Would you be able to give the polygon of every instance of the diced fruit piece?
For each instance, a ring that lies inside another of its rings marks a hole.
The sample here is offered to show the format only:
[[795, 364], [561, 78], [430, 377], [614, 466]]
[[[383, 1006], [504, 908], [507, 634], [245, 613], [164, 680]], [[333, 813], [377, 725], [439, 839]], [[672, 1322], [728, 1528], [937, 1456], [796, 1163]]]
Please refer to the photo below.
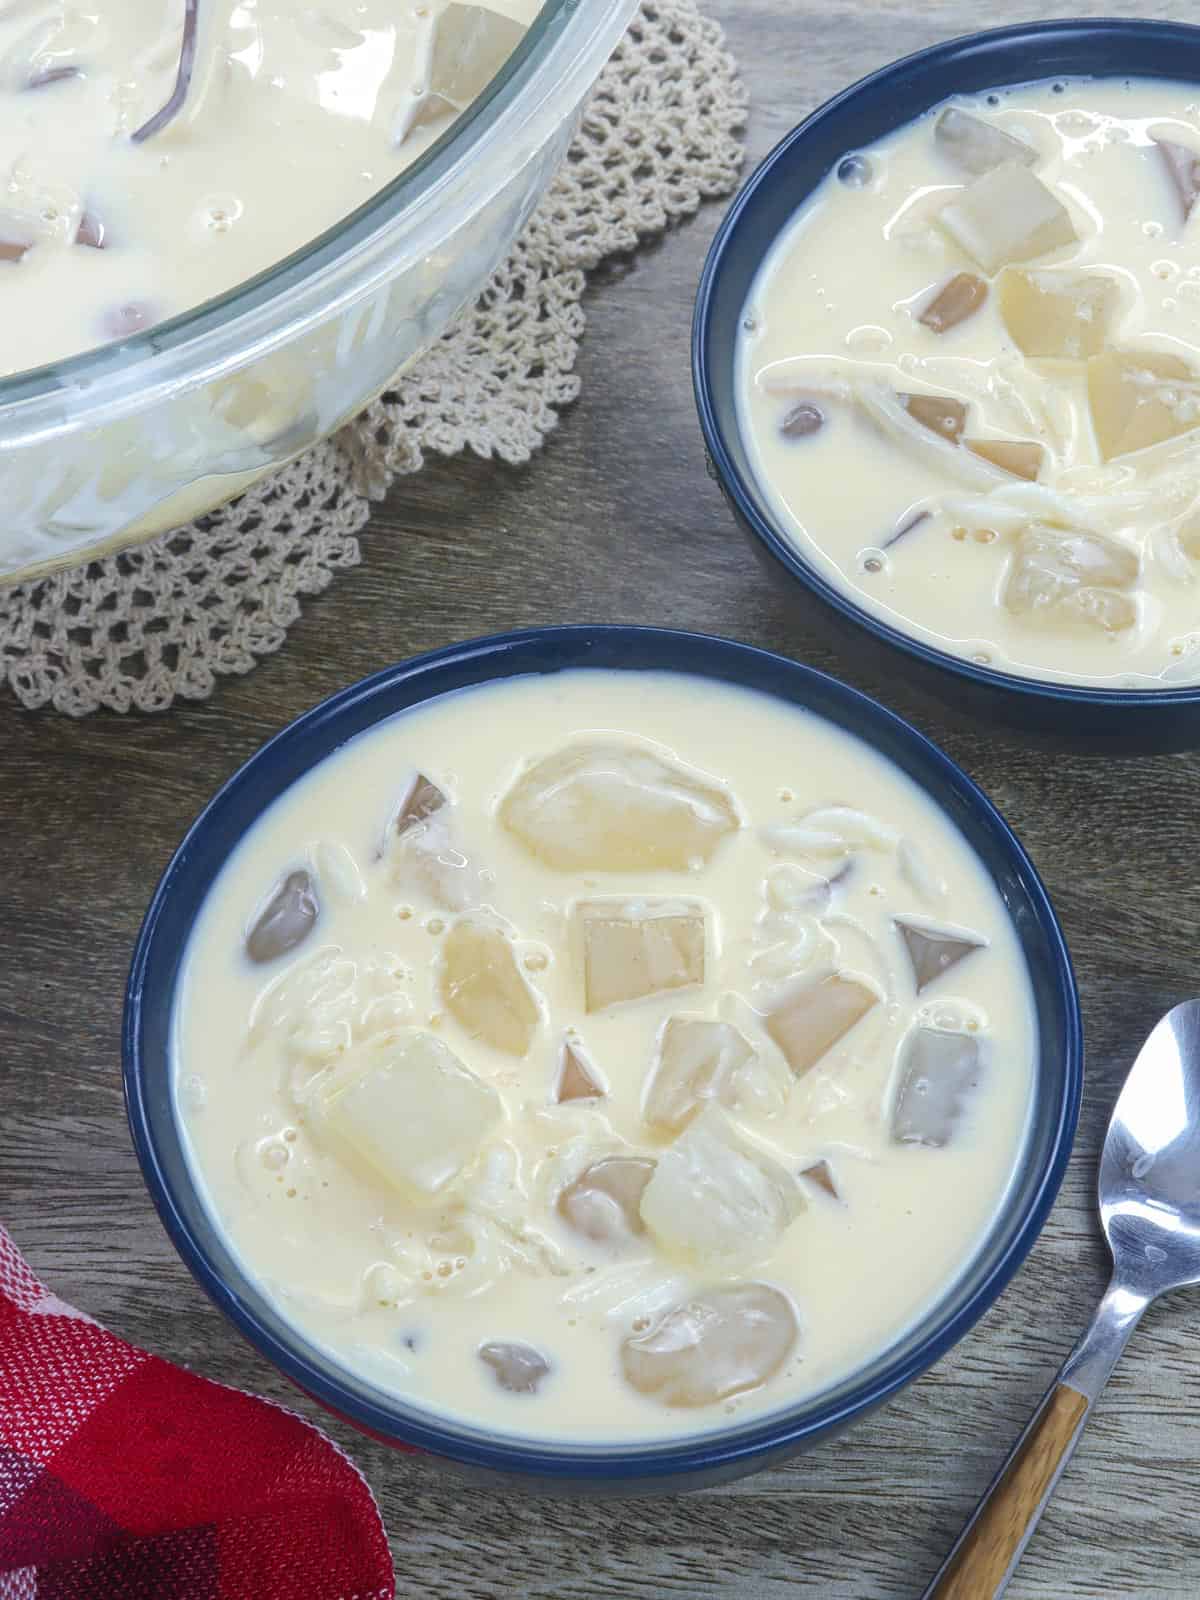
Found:
[[955, 107], [949, 107], [939, 116], [934, 129], [934, 137], [937, 148], [962, 170], [978, 176], [1009, 162], [1015, 162], [1032, 167], [1038, 160], [1038, 152], [1021, 140], [982, 119]]
[[107, 230], [102, 220], [91, 211], [84, 211], [81, 215], [75, 237], [75, 244], [96, 249], [106, 249]]
[[310, 934], [318, 919], [319, 903], [310, 874], [302, 869], [287, 874], [257, 916], [246, 937], [245, 948], [250, 960], [256, 963], [270, 962], [294, 949]]
[[779, 1048], [797, 1077], [808, 1071], [878, 1003], [878, 994], [854, 978], [838, 974], [828, 974], [801, 983], [767, 1016], [766, 1029]]
[[960, 272], [951, 277], [938, 291], [925, 307], [917, 320], [936, 334], [942, 334], [964, 322], [981, 308], [987, 297], [988, 289], [985, 281], [972, 273]]
[[523, 1343], [491, 1341], [480, 1346], [478, 1353], [480, 1358], [491, 1370], [499, 1387], [509, 1392], [523, 1394], [536, 1392], [541, 1382], [551, 1372], [551, 1365], [543, 1355], [532, 1347]]
[[653, 1328], [626, 1338], [621, 1349], [623, 1375], [633, 1388], [671, 1408], [693, 1408], [710, 1405], [765, 1383], [783, 1366], [798, 1340], [798, 1324], [790, 1301], [778, 1290], [766, 1284], [752, 1282], [724, 1285], [703, 1292], [669, 1311]]
[[[856, 389], [856, 399], [862, 411], [880, 430], [914, 460], [975, 490], [989, 491], [1005, 481], [996, 468], [971, 453], [958, 448], [967, 408], [953, 397], [903, 394], [875, 382], [865, 382]], [[909, 404], [914, 400], [921, 402], [917, 407]]]
[[363, 1166], [371, 1177], [384, 1180], [412, 1199], [426, 1203], [437, 1198], [474, 1162], [482, 1142], [504, 1115], [497, 1092], [466, 1068], [438, 1038], [419, 1030], [393, 1030], [347, 1052], [318, 1087], [312, 1104], [314, 1126], [346, 1161]]
[[647, 1123], [677, 1132], [705, 1101], [716, 1101], [732, 1109], [738, 1103], [740, 1082], [746, 1068], [756, 1060], [755, 1051], [741, 1031], [729, 1022], [675, 1016], [668, 1021], [662, 1035], [658, 1061], [649, 1084], [644, 1111]]
[[641, 1217], [657, 1242], [668, 1253], [696, 1261], [735, 1256], [739, 1261], [769, 1252], [805, 1204], [797, 1180], [772, 1157], [740, 1138], [721, 1111], [711, 1106], [704, 1110], [661, 1156], [641, 1200]]
[[1068, 212], [1051, 191], [1023, 165], [1011, 160], [986, 172], [942, 208], [937, 218], [948, 235], [990, 274], [1011, 263], [1031, 259], [1077, 241], [1077, 235]]
[[582, 1099], [603, 1098], [607, 1092], [594, 1071], [579, 1048], [567, 1040], [563, 1046], [555, 1093], [555, 1102], [564, 1103]]
[[972, 935], [919, 925], [903, 918], [895, 918], [895, 924], [900, 934], [910, 961], [918, 994], [930, 983], [955, 966], [974, 951], [985, 946], [986, 941]]
[[429, 779], [423, 774], [417, 772], [394, 819], [393, 827], [396, 834], [401, 836], [427, 819], [448, 804], [447, 796]]
[[821, 408], [812, 402], [801, 402], [787, 411], [780, 424], [780, 433], [787, 439], [808, 437], [818, 432], [823, 426], [826, 420], [825, 415]]
[[656, 1162], [650, 1158], [613, 1156], [592, 1163], [558, 1195], [557, 1210], [570, 1227], [590, 1240], [605, 1244], [619, 1244], [646, 1232], [639, 1206], [655, 1169]]
[[695, 861], [707, 861], [722, 838], [740, 825], [732, 799], [724, 789], [647, 748], [614, 742], [570, 745], [537, 763], [521, 776], [500, 805], [500, 820], [533, 855], [557, 871], [618, 871], [652, 869], [685, 870]]
[[951, 443], [957, 443], [965, 426], [968, 409], [964, 403], [950, 396], [905, 393], [897, 396], [911, 417], [939, 437]]
[[1097, 533], [1055, 528], [1034, 522], [1021, 531], [1003, 592], [1003, 602], [1011, 613], [1032, 617], [1047, 613], [1117, 629], [1132, 625], [1137, 610], [1131, 597], [1117, 594], [1111, 601], [1102, 597], [1127, 588], [1136, 580], [1140, 566], [1135, 552]]
[[455, 923], [444, 943], [441, 989], [446, 1008], [466, 1032], [498, 1050], [518, 1057], [527, 1054], [539, 1017], [537, 1004], [520, 972], [511, 940], [498, 928], [471, 918]]
[[706, 966], [706, 936], [704, 910], [695, 902], [641, 900], [634, 902], [583, 902], [576, 908], [582, 931], [586, 1011], [595, 1012], [622, 1001], [629, 1001], [704, 982]]
[[921, 1025], [913, 1030], [903, 1048], [899, 1084], [892, 1116], [892, 1135], [898, 1143], [918, 1143], [941, 1148], [951, 1141], [962, 1114], [966, 1098], [976, 1087], [981, 1076], [982, 1054], [977, 1036]]
[[1019, 349], [1029, 357], [1082, 361], [1101, 353], [1106, 347], [1110, 326], [1119, 299], [1117, 282], [1109, 276], [1080, 274], [1063, 271], [1031, 271], [1010, 267], [999, 276], [998, 287], [999, 307], [1008, 332]]
[[429, 81], [430, 90], [461, 109], [474, 101], [491, 82], [520, 42], [526, 30], [522, 24], [483, 5], [451, 3], [436, 18]]
[[1179, 358], [1157, 353], [1109, 351], [1089, 359], [1087, 371], [1088, 396], [1094, 431], [1104, 461], [1153, 445], [1194, 429], [1200, 421], [1200, 394], [1193, 371]]
[[1184, 223], [1188, 221], [1197, 198], [1200, 194], [1200, 154], [1186, 146], [1174, 141], [1155, 138], [1153, 142], [1180, 206]]
[[454, 809], [439, 789], [419, 776], [392, 824], [390, 846], [394, 856], [397, 881], [417, 887], [445, 911], [460, 912], [479, 904], [479, 877], [470, 860], [456, 844], [453, 822]]
[[824, 1191], [827, 1195], [836, 1200], [840, 1200], [840, 1195], [829, 1162], [822, 1160], [802, 1170], [801, 1176], [810, 1183]]
[[1045, 451], [1042, 445], [1033, 441], [1015, 441], [995, 439], [965, 439], [964, 443], [967, 449], [1006, 472], [1029, 481], [1035, 481], [1040, 474], [1044, 461]]

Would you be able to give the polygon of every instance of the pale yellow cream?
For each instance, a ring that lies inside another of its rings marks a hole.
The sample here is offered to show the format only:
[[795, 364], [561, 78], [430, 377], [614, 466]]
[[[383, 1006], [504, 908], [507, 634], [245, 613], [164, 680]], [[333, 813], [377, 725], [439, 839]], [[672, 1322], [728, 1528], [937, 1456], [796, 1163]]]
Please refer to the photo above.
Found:
[[488, 0], [484, 7], [451, 0], [199, 0], [195, 68], [180, 114], [142, 140], [135, 137], [171, 99], [184, 30], [184, 0], [99, 0], [83, 6], [60, 0], [15, 0], [0, 10], [0, 374], [21, 371], [136, 332], [233, 288], [301, 248], [372, 197], [439, 137], [506, 59], [540, 8], [540, 0]]
[[[855, 738], [774, 699], [682, 675], [576, 671], [448, 696], [358, 737], [292, 789], [260, 820], [223, 869], [188, 946], [175, 1022], [175, 1094], [197, 1182], [229, 1245], [294, 1326], [339, 1362], [410, 1404], [509, 1434], [579, 1442], [664, 1437], [714, 1429], [791, 1403], [839, 1380], [890, 1345], [959, 1275], [983, 1238], [1020, 1157], [1036, 1061], [1030, 989], [1018, 942], [990, 878], [942, 813], [909, 780]], [[695, 1407], [635, 1389], [623, 1367], [623, 1345], [699, 1292], [765, 1284], [799, 1330], [769, 1380]], [[634, 753], [670, 807], [674, 772], [693, 794], [669, 830], [608, 840], [628, 863], [619, 871], [572, 865], [581, 831], [511, 798], [530, 768], [565, 751], [557, 770], [594, 750]], [[579, 909], [600, 903], [616, 919], [658, 910], [703, 916], [703, 982], [608, 1005], [620, 974], [596, 960], [585, 976]], [[892, 1124], [909, 1041], [921, 1023], [979, 1048], [982, 1068], [942, 1146], [895, 1142]], [[725, 1020], [748, 1049], [734, 1093], [698, 1105], [652, 1081], [666, 1025], [674, 1018]], [[618, 1155], [658, 1164], [640, 1203], [647, 1231], [610, 1245], [592, 1243], [564, 1218], [558, 1199], [592, 1161]], [[500, 931], [524, 999], [506, 1013], [498, 1048], [445, 989], [444, 966], [481, 928]], [[813, 1043], [780, 1028], [782, 1002], [831, 973], [869, 1009], [814, 1065], [789, 1068]], [[262, 909], [286, 875], [307, 873], [317, 919], [294, 950], [254, 964], [273, 947]], [[894, 916], [980, 945], [920, 991]], [[397, 1111], [336, 1085], [423, 1038]], [[529, 1345], [548, 1368], [531, 1394], [505, 1391], [478, 1351], [494, 1340]], [[452, 1111], [423, 1103], [430, 1041], [456, 1058]], [[565, 1040], [602, 1095], [560, 1102]], [[680, 1149], [701, 1165], [723, 1152], [694, 1203], [679, 1204]], [[448, 800], [439, 810], [409, 793], [419, 773]]]
[[[749, 296], [739, 356], [741, 417], [756, 469], [786, 533], [821, 574], [871, 613], [928, 645], [1001, 670], [1048, 679], [1139, 688], [1200, 682], [1200, 315], [1199, 212], [1187, 200], [1200, 170], [1200, 94], [1193, 85], [1115, 79], [1034, 85], [948, 103], [1022, 143], [1001, 175], [967, 171], [934, 132], [947, 107], [938, 107], [869, 150], [822, 185], [771, 251]], [[1029, 285], [1041, 315], [1054, 295], [1084, 296], [1083, 314], [1061, 345], [1029, 331], [1014, 300]], [[948, 398], [964, 409], [959, 445], [947, 446], [896, 404], [904, 394]], [[979, 302], [966, 318], [940, 331], [921, 321], [946, 285], [962, 273]], [[1033, 446], [1036, 477], [1029, 479], [990, 465], [963, 442]], [[1131, 431], [1116, 426], [1102, 399], [1116, 363], [1128, 374], [1120, 403], [1151, 401]], [[806, 436], [780, 430], [801, 403], [817, 407], [825, 424]], [[978, 216], [963, 218], [962, 203], [978, 183]]]

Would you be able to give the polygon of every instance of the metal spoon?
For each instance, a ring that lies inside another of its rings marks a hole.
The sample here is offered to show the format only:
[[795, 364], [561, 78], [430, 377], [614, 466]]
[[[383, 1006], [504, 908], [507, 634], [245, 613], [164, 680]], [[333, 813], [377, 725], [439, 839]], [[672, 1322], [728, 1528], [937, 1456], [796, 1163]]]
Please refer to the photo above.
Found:
[[923, 1596], [923, 1600], [992, 1600], [1003, 1593], [1119, 1356], [1147, 1305], [1166, 1291], [1200, 1282], [1200, 999], [1176, 1006], [1160, 1020], [1137, 1056], [1113, 1112], [1100, 1164], [1098, 1208], [1115, 1265], [1112, 1278], [1095, 1316]]

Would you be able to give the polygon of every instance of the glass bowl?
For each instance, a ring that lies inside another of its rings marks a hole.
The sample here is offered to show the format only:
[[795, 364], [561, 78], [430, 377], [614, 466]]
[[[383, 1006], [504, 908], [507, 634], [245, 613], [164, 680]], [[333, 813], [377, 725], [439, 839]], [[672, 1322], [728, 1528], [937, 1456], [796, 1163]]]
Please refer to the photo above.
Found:
[[813, 624], [853, 650], [856, 658], [905, 683], [925, 699], [977, 723], [1005, 726], [1042, 743], [1069, 744], [1117, 755], [1187, 749], [1200, 745], [1200, 686], [1128, 690], [1078, 686], [1002, 672], [938, 650], [865, 611], [813, 566], [793, 542], [758, 482], [740, 433], [737, 414], [736, 343], [745, 301], [764, 257], [803, 203], [848, 152], [867, 147], [951, 96], [1055, 77], [1144, 76], [1200, 83], [1200, 26], [1136, 20], [1063, 20], [1002, 28], [951, 40], [888, 65], [826, 102], [781, 141], [743, 185], [712, 244], [699, 287], [693, 329], [693, 381], [711, 468], [737, 519], [774, 576], [787, 583]]
[[[759, 1469], [839, 1430], [902, 1388], [969, 1331], [1007, 1283], [1035, 1241], [1058, 1189], [1073, 1141], [1082, 1081], [1082, 1040], [1075, 980], [1058, 922], [1030, 860], [993, 806], [957, 766], [907, 723], [838, 681], [780, 656], [720, 639], [671, 631], [628, 627], [533, 629], [457, 645], [388, 669], [332, 697], [301, 717], [261, 749], [212, 800], [186, 835], [156, 890], [138, 940], [127, 989], [123, 1034], [125, 1093], [134, 1143], [150, 1193], [172, 1241], [204, 1289], [257, 1349], [311, 1397], [378, 1440], [409, 1447], [543, 1491], [621, 1494], [695, 1488]], [[876, 1360], [827, 1391], [757, 1419], [670, 1443], [561, 1446], [490, 1433], [420, 1408], [341, 1367], [288, 1323], [231, 1253], [193, 1182], [171, 1090], [171, 1041], [176, 988], [188, 939], [206, 895], [238, 841], [280, 794], [345, 742], [383, 720], [436, 697], [519, 675], [546, 674], [579, 667], [678, 671], [746, 687], [806, 708], [865, 742], [923, 787], [974, 849], [1005, 903], [1027, 964], [1034, 999], [1039, 1056], [1030, 1126], [1017, 1172], [977, 1253], [938, 1303]]]
[[566, 151], [581, 103], [636, 9], [636, 0], [547, 0], [543, 11], [490, 87], [417, 162], [350, 216], [274, 267], [218, 298], [127, 340], [0, 381], [0, 480], [6, 511], [0, 545], [0, 583], [24, 580], [151, 536], [201, 515], [340, 426], [429, 345], [481, 287], [533, 210]]

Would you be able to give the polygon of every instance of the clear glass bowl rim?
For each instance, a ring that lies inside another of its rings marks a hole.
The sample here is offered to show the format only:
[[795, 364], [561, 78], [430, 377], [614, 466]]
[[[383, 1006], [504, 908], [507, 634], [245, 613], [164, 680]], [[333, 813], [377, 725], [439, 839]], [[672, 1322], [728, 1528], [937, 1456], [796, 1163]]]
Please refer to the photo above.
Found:
[[[176, 393], [226, 376], [354, 305], [397, 274], [404, 262], [428, 253], [456, 222], [479, 210], [511, 181], [514, 149], [534, 157], [552, 131], [581, 101], [635, 7], [635, 0], [547, 0], [516, 51], [482, 96], [419, 159], [347, 217], [275, 265], [217, 297], [119, 343], [100, 346], [67, 359], [0, 378], [0, 456], [66, 434], [103, 426]], [[458, 194], [468, 173], [472, 182], [463, 200]], [[539, 123], [533, 142], [524, 136]]]

